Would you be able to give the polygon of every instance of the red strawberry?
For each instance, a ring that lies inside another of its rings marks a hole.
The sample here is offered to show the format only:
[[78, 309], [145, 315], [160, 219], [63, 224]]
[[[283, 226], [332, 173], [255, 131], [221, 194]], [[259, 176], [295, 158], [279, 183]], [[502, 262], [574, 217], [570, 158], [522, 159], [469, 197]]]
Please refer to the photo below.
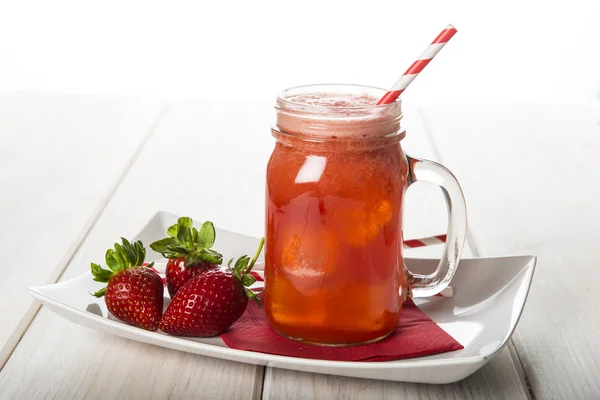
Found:
[[215, 241], [216, 235], [212, 222], [206, 221], [199, 231], [193, 227], [193, 220], [188, 217], [181, 217], [176, 224], [166, 229], [169, 237], [153, 242], [150, 246], [153, 250], [160, 253], [169, 260], [166, 271], [166, 279], [169, 292], [172, 298], [182, 285], [190, 279], [214, 268], [222, 262], [222, 255], [211, 249]]
[[127, 323], [144, 329], [153, 331], [157, 329], [162, 314], [164, 286], [159, 275], [152, 271], [153, 262], [147, 266], [142, 266], [146, 253], [141, 240], [132, 244], [122, 237], [122, 245], [115, 243], [114, 249], [109, 249], [106, 253], [106, 263], [111, 270], [103, 269], [100, 265], [92, 263], [91, 268], [95, 281], [102, 282], [108, 282], [107, 286], [92, 295], [99, 297], [105, 296], [105, 302], [109, 311], [117, 318]]
[[244, 312], [247, 306], [249, 298], [254, 299], [260, 305], [257, 294], [248, 289], [256, 280], [250, 273], [262, 249], [265, 240], [262, 239], [252, 262], [248, 256], [239, 257], [232, 271], [230, 261], [227, 269], [212, 270], [190, 280], [178, 291], [165, 312], [160, 322], [160, 329], [164, 332], [172, 335], [209, 337], [218, 335], [226, 331]]
[[167, 263], [165, 275], [166, 277], [167, 287], [171, 298], [173, 298], [182, 285], [194, 277], [201, 275], [210, 270], [216, 269], [218, 265], [202, 261], [197, 265], [193, 265], [185, 268], [186, 260], [185, 256], [180, 258], [171, 258]]

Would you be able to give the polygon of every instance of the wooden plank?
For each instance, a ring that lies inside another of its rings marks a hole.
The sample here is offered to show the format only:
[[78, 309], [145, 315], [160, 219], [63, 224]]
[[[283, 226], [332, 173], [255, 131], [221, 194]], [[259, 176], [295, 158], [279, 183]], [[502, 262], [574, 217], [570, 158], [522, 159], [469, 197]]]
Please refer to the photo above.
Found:
[[0, 399], [31, 399], [35, 398], [68, 399], [216, 399], [250, 399], [255, 391], [262, 387], [262, 368], [184, 353], [136, 342], [84, 328], [63, 319], [43, 308], [0, 374]]
[[[434, 398], [511, 399], [527, 399], [527, 392], [519, 374], [519, 367], [506, 349], [474, 375], [458, 383], [447, 385], [426, 385], [379, 381], [321, 375], [267, 368], [264, 387], [263, 398], [275, 399], [284, 398], [342, 398], [346, 399], [407, 398], [430, 399]], [[419, 183], [408, 189], [405, 213], [405, 237], [410, 238], [428, 236], [446, 232], [446, 207], [440, 190], [433, 185], [426, 183]], [[429, 139], [424, 125], [416, 109], [405, 108], [405, 119], [403, 123], [407, 130], [407, 136], [403, 143], [404, 150], [411, 155], [432, 160], [438, 160], [436, 149]], [[439, 246], [407, 250], [406, 257], [439, 257], [443, 248]], [[472, 255], [473, 251], [468, 244], [463, 252], [465, 257]]]
[[15, 93], [0, 97], [0, 218], [5, 233], [0, 243], [0, 252], [4, 261], [0, 267], [0, 369], [39, 308], [25, 291], [26, 287], [55, 281], [87, 231], [95, 217], [105, 204], [116, 183], [150, 129], [163, 105], [153, 102], [80, 96], [69, 96], [32, 93]]
[[596, 398], [600, 396], [600, 309], [600, 292], [596, 289], [600, 274], [597, 252], [600, 221], [598, 163], [600, 151], [600, 126], [598, 117], [589, 106], [534, 106], [451, 108], [426, 108], [424, 114], [443, 159], [461, 180], [468, 200], [471, 231], [483, 255], [492, 255], [532, 253], [538, 255], [540, 259], [526, 308], [513, 340], [534, 397], [558, 399]]
[[403, 383], [375, 380], [359, 379], [284, 370], [272, 368], [267, 369], [263, 391], [263, 399], [356, 399], [418, 399], [422, 400], [439, 399], [472, 399], [476, 400], [497, 399], [527, 399], [515, 370], [504, 366], [511, 365], [512, 360], [506, 348], [489, 364], [464, 380], [452, 384], [442, 385]]
[[[212, 103], [184, 103], [171, 108], [97, 221], [66, 269], [62, 279], [78, 275], [89, 269], [90, 260], [103, 260], [105, 249], [122, 235], [130, 237], [139, 231], [157, 210], [167, 210], [201, 219], [211, 219], [221, 227], [256, 235], [262, 234], [264, 222], [264, 169], [271, 149], [270, 124], [273, 104], [257, 105]], [[261, 394], [264, 368], [188, 354], [141, 344], [85, 329], [63, 320], [46, 309], [42, 309], [0, 374], [1, 397], [12, 398], [54, 397], [129, 398], [259, 398]]]

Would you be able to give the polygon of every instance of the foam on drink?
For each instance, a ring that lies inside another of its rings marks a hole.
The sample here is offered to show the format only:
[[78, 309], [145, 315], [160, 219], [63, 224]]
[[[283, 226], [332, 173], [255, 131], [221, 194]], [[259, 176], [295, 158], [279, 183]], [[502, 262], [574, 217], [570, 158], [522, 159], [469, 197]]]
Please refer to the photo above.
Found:
[[290, 89], [282, 94], [277, 101], [277, 127], [283, 132], [322, 138], [358, 139], [380, 137], [396, 133], [400, 128], [401, 108], [399, 103], [377, 106], [376, 104], [380, 97], [378, 89], [364, 88], [371, 91], [362, 93], [350, 92], [328, 92], [294, 93], [294, 89]]
[[358, 108], [371, 107], [376, 105], [378, 98], [369, 94], [349, 93], [310, 93], [306, 94], [294, 95], [287, 97], [287, 100], [300, 104], [325, 107], [346, 108]]

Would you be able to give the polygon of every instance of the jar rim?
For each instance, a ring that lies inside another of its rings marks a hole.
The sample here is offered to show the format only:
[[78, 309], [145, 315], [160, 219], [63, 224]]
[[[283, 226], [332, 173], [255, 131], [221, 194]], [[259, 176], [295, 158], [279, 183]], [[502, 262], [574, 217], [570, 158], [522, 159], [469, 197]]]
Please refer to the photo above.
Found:
[[322, 138], [344, 138], [350, 140], [355, 140], [360, 138], [381, 137], [396, 133], [401, 129], [400, 124], [402, 117], [401, 102], [394, 102], [383, 105], [376, 105], [374, 99], [372, 104], [355, 106], [312, 104], [294, 101], [289, 98], [299, 95], [324, 94], [326, 99], [330, 93], [333, 100], [339, 97], [344, 98], [347, 94], [349, 98], [365, 96], [375, 99], [380, 98], [385, 93], [384, 89], [369, 86], [340, 84], [322, 84], [320, 85], [312, 85], [298, 86], [284, 90], [278, 97], [275, 107], [276, 111], [276, 126], [284, 132], [307, 137], [312, 136]]
[[322, 113], [328, 113], [332, 111], [337, 111], [342, 112], [346, 111], [351, 112], [375, 110], [391, 110], [395, 108], [401, 109], [401, 100], [395, 101], [387, 104], [363, 106], [336, 106], [314, 105], [295, 102], [289, 99], [290, 96], [312, 93], [363, 93], [381, 97], [388, 91], [381, 88], [367, 85], [351, 84], [328, 83], [326, 84], [317, 84], [301, 85], [288, 88], [281, 91], [277, 94], [277, 103], [276, 108], [294, 109], [316, 114]]

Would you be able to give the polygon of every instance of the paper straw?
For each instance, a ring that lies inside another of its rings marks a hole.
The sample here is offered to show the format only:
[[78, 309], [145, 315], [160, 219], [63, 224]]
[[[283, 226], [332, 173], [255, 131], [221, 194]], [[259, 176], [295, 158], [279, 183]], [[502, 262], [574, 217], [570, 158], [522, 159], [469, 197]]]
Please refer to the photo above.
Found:
[[410, 84], [438, 53], [454, 35], [457, 31], [453, 26], [449, 24], [433, 41], [421, 55], [406, 71], [402, 76], [392, 87], [379, 101], [376, 105], [387, 104], [396, 100]]
[[[427, 237], [427, 238], [404, 240], [404, 248], [415, 248], [433, 245], [442, 244], [446, 243], [446, 235], [436, 235], [438, 236]], [[454, 293], [452, 286], [448, 286], [435, 296], [452, 298]]]
[[404, 248], [414, 248], [438, 244], [442, 244], [446, 242], [446, 235], [438, 235], [436, 236], [428, 237], [426, 238], [416, 239], [404, 240]]

